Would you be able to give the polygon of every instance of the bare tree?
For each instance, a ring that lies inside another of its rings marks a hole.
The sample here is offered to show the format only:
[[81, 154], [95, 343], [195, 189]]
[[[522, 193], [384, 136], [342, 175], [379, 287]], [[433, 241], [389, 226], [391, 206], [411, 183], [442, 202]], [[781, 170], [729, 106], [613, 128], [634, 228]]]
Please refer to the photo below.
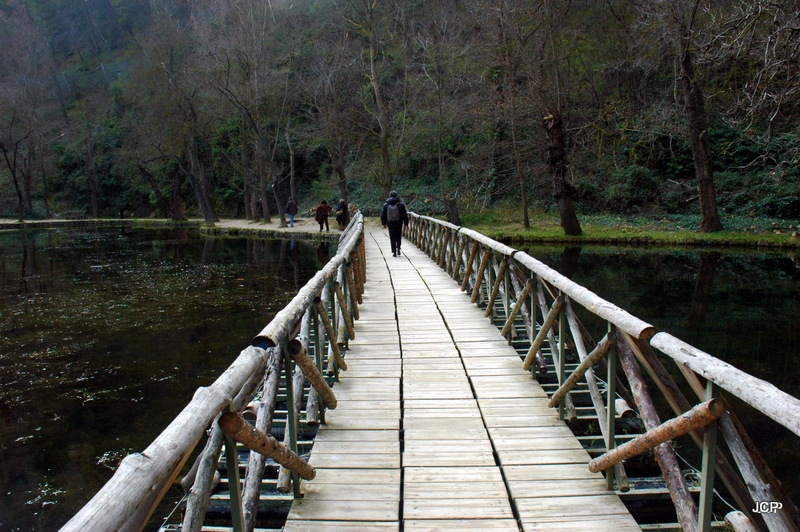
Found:
[[699, 5], [699, 0], [677, 0], [670, 2], [669, 13], [671, 31], [675, 44], [678, 82], [683, 94], [683, 105], [688, 127], [688, 135], [693, 155], [700, 202], [701, 215], [700, 232], [713, 232], [722, 230], [722, 225], [717, 208], [716, 195], [713, 180], [713, 159], [708, 132], [708, 121], [705, 108], [705, 98], [695, 69], [692, 51], [693, 47], [692, 28]]

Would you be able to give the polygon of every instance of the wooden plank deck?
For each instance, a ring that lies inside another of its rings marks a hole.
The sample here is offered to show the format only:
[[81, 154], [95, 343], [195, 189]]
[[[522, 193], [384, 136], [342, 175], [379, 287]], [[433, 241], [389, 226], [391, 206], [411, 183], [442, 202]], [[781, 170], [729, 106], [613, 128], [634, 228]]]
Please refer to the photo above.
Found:
[[520, 358], [452, 279], [420, 251], [404, 240], [403, 257], [391, 257], [387, 232], [376, 229], [367, 233], [367, 283], [355, 336], [345, 356], [349, 367], [334, 388], [340, 406], [326, 413], [326, 423], [320, 427], [309, 462], [317, 468], [317, 478], [302, 483], [305, 497], [294, 502], [285, 526], [285, 531], [399, 531], [401, 522], [405, 531], [471, 530], [506, 531], [641, 531], [616, 494], [606, 491], [603, 476], [588, 472], [589, 456], [553, 410], [546, 407], [547, 395], [521, 366]]

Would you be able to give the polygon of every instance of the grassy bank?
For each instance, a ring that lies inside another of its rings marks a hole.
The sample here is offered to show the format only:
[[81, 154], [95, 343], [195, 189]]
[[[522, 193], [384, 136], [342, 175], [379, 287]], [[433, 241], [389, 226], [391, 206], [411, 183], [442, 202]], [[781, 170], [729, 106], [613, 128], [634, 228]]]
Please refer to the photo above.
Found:
[[495, 239], [507, 242], [563, 242], [579, 244], [615, 244], [712, 246], [727, 247], [735, 246], [754, 247], [800, 248], [798, 221], [722, 215], [724, 230], [716, 233], [701, 233], [697, 231], [700, 219], [698, 215], [668, 215], [652, 217], [607, 215], [580, 215], [579, 220], [583, 230], [582, 235], [575, 237], [565, 235], [560, 225], [558, 216], [550, 213], [532, 213], [530, 229], [523, 228], [521, 210], [499, 210], [462, 215], [463, 226], [469, 227]]

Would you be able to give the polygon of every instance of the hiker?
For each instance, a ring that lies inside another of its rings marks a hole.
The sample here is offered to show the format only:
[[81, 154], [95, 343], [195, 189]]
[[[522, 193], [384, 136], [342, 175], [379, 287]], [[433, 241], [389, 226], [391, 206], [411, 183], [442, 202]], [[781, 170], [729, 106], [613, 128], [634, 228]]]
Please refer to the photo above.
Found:
[[329, 225], [328, 218], [331, 211], [331, 207], [326, 200], [322, 200], [319, 205], [316, 209], [315, 219], [320, 227], [320, 231], [324, 230], [322, 229], [324, 224], [326, 231], [329, 231]]
[[285, 212], [289, 217], [289, 227], [294, 227], [294, 217], [298, 212], [298, 206], [294, 198], [290, 197], [287, 203], [286, 207]]
[[392, 191], [384, 204], [381, 214], [381, 222], [384, 228], [388, 227], [392, 253], [392, 256], [400, 256], [400, 252], [402, 235], [402, 225], [408, 226], [409, 220], [405, 204], [399, 198], [397, 192]]
[[349, 217], [348, 207], [344, 199], [340, 199], [340, 202], [335, 210], [336, 214], [336, 220], [339, 226], [339, 231], [344, 231], [348, 223]]

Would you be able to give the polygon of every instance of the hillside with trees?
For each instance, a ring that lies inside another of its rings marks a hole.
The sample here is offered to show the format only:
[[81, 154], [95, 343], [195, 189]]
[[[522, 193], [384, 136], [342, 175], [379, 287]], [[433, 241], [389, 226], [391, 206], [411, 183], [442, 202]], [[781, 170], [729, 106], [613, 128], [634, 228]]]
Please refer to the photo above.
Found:
[[581, 234], [581, 213], [699, 213], [701, 232], [722, 229], [721, 214], [800, 219], [800, 135], [796, 124], [800, 109], [800, 3], [796, 0], [703, 1], [401, 0], [3, 0], [0, 13], [0, 216], [27, 220], [61, 216], [73, 210], [100, 217], [202, 217], [208, 225], [223, 217], [266, 218], [281, 215], [288, 196], [296, 195], [302, 207], [341, 197], [373, 214], [392, 188], [398, 190], [413, 210], [439, 214], [522, 206], [524, 227], [532, 209], [554, 213], [567, 234]]

